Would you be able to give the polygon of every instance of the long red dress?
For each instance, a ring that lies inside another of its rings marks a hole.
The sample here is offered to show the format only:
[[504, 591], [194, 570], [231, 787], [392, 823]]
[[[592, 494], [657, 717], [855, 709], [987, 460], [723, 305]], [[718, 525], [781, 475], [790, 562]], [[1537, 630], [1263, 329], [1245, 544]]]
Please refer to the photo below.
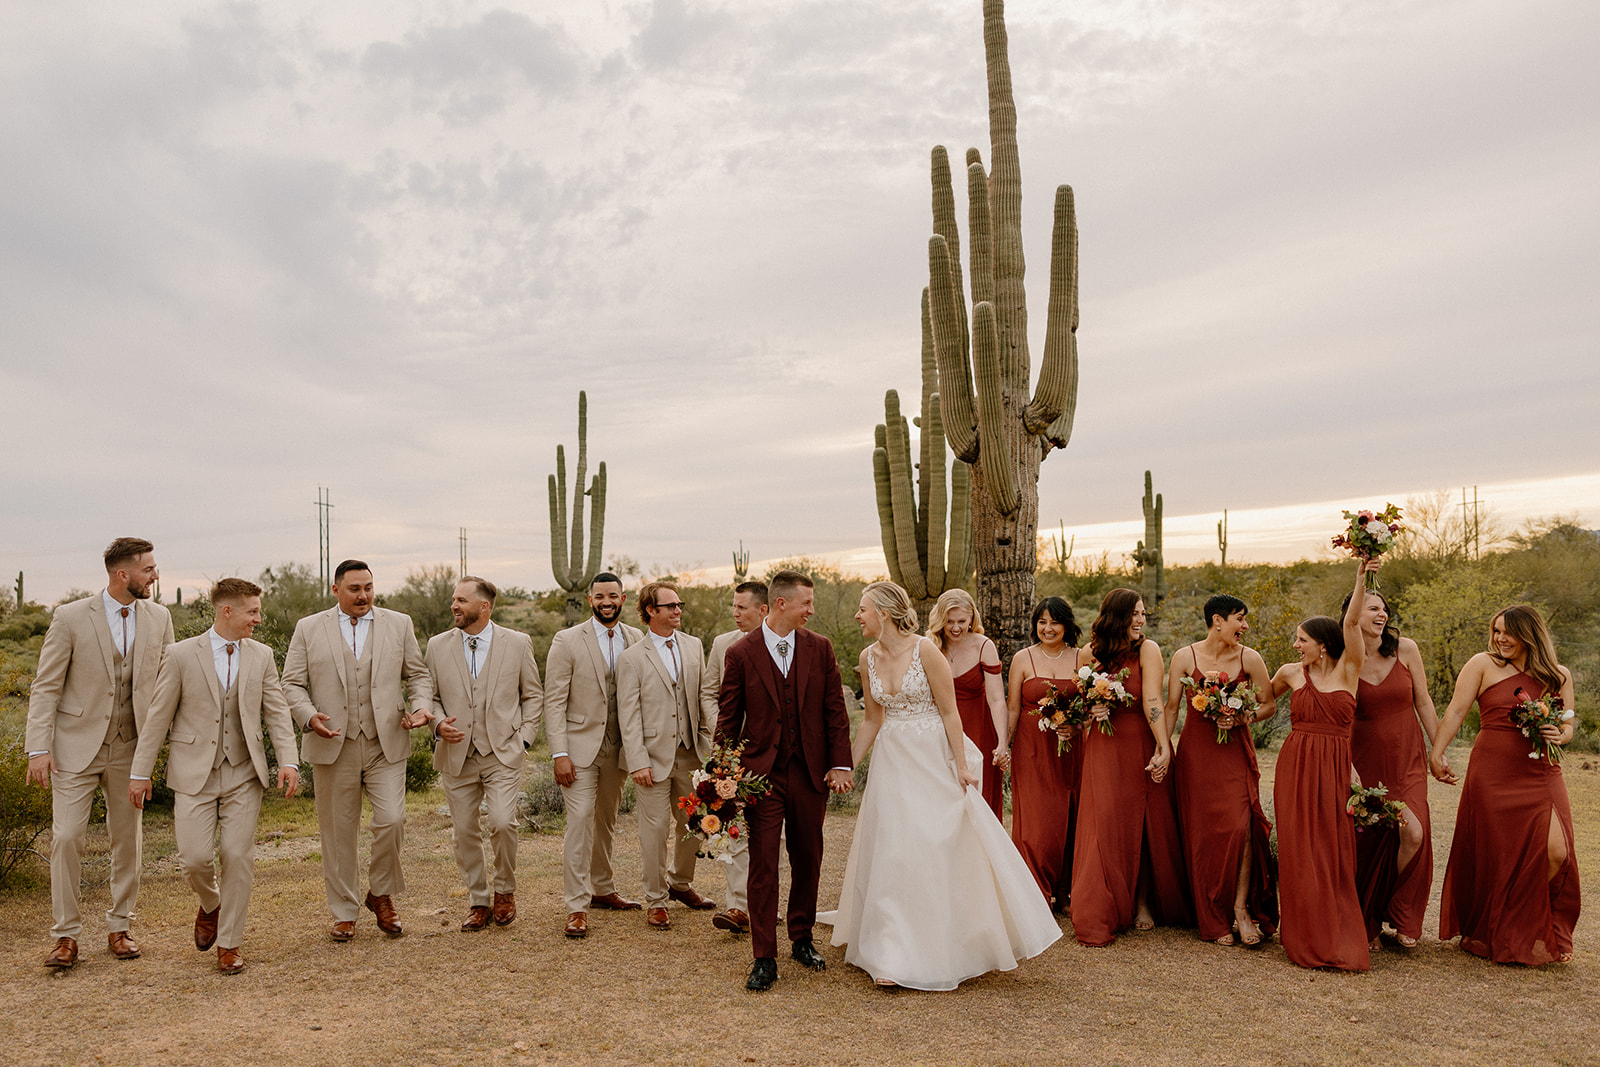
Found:
[[[1464, 783], [1442, 894], [1440, 924], [1441, 941], [1460, 935], [1462, 948], [1499, 963], [1544, 964], [1572, 950], [1572, 934], [1580, 912], [1581, 900], [1569, 800], [1560, 766], [1528, 757], [1533, 745], [1509, 720], [1509, 710], [1522, 700], [1543, 696], [1543, 685], [1521, 672], [1484, 690], [1478, 698], [1482, 727], [1474, 742]], [[1569, 857], [1553, 879], [1546, 879], [1549, 825], [1552, 812], [1560, 821]]]
[[[1058, 755], [1056, 734], [1039, 731], [1036, 711], [1050, 684], [1068, 696], [1076, 691], [1076, 679], [1072, 675], [1075, 659], [1064, 654], [1058, 669], [1067, 669], [1068, 678], [1032, 677], [1021, 683], [1022, 712], [1012, 742], [1012, 839], [1047, 900], [1054, 900], [1056, 910], [1064, 910], [1072, 885], [1073, 845], [1083, 747], [1081, 735], [1066, 754]], [[1035, 672], [1040, 668], [1030, 650], [1023, 651]]]
[[999, 743], [986, 698], [986, 674], [1000, 674], [1002, 668], [999, 663], [987, 664], [980, 661], [969, 670], [954, 678], [956, 701], [964, 734], [975, 743], [983, 757], [981, 793], [983, 797], [998, 818], [1003, 818], [1003, 776], [1001, 770], [993, 764], [992, 754]]
[[1103, 734], [1095, 724], [1083, 728], [1077, 746], [1083, 750], [1072, 884], [1072, 920], [1077, 941], [1090, 946], [1108, 945], [1135, 921], [1137, 887], [1141, 874], [1149, 878], [1149, 904], [1156, 921], [1164, 925], [1189, 925], [1193, 922], [1174, 792], [1169, 782], [1154, 783], [1145, 769], [1157, 746], [1142, 709], [1142, 677], [1137, 652], [1112, 669], [1129, 668], [1124, 685], [1134, 700], [1111, 714], [1114, 734]]
[[[1232, 931], [1239, 864], [1247, 841], [1251, 850], [1251, 872], [1246, 901], [1249, 912], [1266, 935], [1275, 931], [1278, 909], [1276, 892], [1277, 866], [1270, 849], [1271, 824], [1264, 813], [1259, 794], [1259, 772], [1251, 730], [1245, 723], [1231, 728], [1226, 744], [1217, 742], [1215, 723], [1189, 710], [1178, 742], [1173, 774], [1191, 892], [1201, 939], [1215, 941]], [[1242, 665], [1232, 676], [1248, 686]], [[1196, 668], [1190, 675], [1199, 681], [1203, 674]]]
[[1280, 942], [1292, 961], [1304, 967], [1328, 967], [1364, 971], [1370, 968], [1368, 942], [1355, 879], [1356, 851], [1354, 820], [1345, 812], [1350, 794], [1350, 733], [1355, 712], [1355, 695], [1341, 691], [1328, 693], [1318, 690], [1307, 675], [1303, 686], [1291, 694], [1291, 731], [1280, 752], [1273, 788], [1279, 847]]
[[1390, 873], [1396, 857], [1386, 853], [1399, 847], [1395, 832], [1358, 837], [1357, 883], [1366, 906], [1369, 937], [1376, 934], [1378, 925], [1386, 917], [1401, 935], [1420, 938], [1433, 876], [1433, 857], [1428, 796], [1427, 745], [1414, 708], [1413, 677], [1397, 656], [1387, 677], [1376, 685], [1363, 681], [1359, 682], [1350, 754], [1364, 786], [1386, 785], [1389, 799], [1403, 801], [1422, 825], [1423, 843], [1406, 869]]

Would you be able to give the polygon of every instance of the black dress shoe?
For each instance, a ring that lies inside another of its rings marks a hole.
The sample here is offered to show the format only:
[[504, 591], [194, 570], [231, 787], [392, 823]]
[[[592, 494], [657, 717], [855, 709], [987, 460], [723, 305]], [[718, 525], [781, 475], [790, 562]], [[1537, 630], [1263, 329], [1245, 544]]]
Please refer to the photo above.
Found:
[[775, 958], [756, 958], [752, 967], [746, 987], [750, 991], [761, 992], [770, 989], [778, 978]]
[[816, 951], [812, 938], [803, 938], [792, 942], [792, 958], [813, 971], [821, 971], [826, 969], [826, 960]]

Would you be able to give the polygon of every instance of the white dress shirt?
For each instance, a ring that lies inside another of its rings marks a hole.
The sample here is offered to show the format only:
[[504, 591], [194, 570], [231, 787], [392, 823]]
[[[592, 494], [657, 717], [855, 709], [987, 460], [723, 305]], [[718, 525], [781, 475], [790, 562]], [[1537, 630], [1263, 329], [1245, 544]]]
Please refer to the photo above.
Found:
[[596, 618], [591, 617], [590, 622], [595, 634], [602, 657], [606, 660], [609, 672], [615, 674], [616, 657], [625, 649], [626, 641], [625, 635], [620, 631], [621, 625], [620, 617], [615, 626], [609, 630]]
[[[225, 693], [238, 681], [242, 649], [240, 640], [229, 641], [221, 637], [214, 628], [207, 631], [213, 653], [214, 664], [218, 679]], [[231, 644], [233, 650], [231, 656], [227, 652]]]
[[[113, 643], [126, 659], [133, 649], [136, 633], [136, 613], [134, 604], [123, 605], [114, 599], [107, 590], [102, 590], [102, 599]], [[127, 611], [126, 618], [121, 614], [125, 607]]]
[[[462, 645], [464, 658], [472, 678], [476, 679], [487, 662], [494, 627], [491, 622], [479, 633], [475, 635], [462, 631]], [[476, 648], [471, 647], [475, 642]]]
[[[786, 678], [794, 663], [797, 643], [793, 632], [782, 637], [774, 633], [765, 620], [761, 624], [763, 635], [769, 651], [782, 676]], [[781, 654], [778, 648], [779, 642], [784, 642], [786, 651]]]
[[649, 631], [649, 636], [654, 643], [656, 650], [670, 677], [675, 683], [679, 678], [681, 667], [681, 655], [682, 645], [677, 639], [677, 632], [662, 637], [653, 631]]
[[352, 617], [337, 608], [340, 627], [341, 640], [352, 646], [355, 659], [359, 661], [372, 627], [373, 613], [370, 607], [367, 613], [354, 619], [356, 625], [352, 627]]

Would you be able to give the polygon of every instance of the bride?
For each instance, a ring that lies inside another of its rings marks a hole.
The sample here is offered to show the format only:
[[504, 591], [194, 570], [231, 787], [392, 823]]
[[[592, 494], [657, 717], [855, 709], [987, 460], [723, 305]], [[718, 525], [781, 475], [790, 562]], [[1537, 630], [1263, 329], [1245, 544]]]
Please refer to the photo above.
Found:
[[867, 586], [855, 617], [865, 636], [874, 640], [861, 656], [860, 673], [865, 680], [865, 717], [851, 748], [857, 765], [878, 740], [848, 859], [838, 911], [817, 916], [834, 925], [833, 945], [848, 945], [845, 960], [869, 973], [879, 985], [943, 991], [990, 970], [1013, 970], [1018, 960], [1037, 955], [1063, 935], [1026, 866], [978, 789], [981, 754], [962, 732], [950, 668], [933, 641], [916, 633], [917, 615], [904, 588], [880, 580]]

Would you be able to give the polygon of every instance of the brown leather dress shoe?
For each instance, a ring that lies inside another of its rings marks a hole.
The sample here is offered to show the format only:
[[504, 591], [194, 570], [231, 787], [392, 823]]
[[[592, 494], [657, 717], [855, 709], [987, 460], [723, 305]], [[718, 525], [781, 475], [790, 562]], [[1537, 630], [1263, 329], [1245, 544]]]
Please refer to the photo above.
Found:
[[46, 967], [62, 969], [69, 969], [74, 966], [77, 961], [78, 953], [77, 943], [75, 939], [68, 937], [61, 937], [56, 940], [52, 949], [45, 962]]
[[461, 931], [476, 932], [485, 929], [491, 918], [491, 908], [487, 906], [471, 906], [468, 918], [461, 923]]
[[749, 933], [750, 925], [749, 917], [744, 911], [737, 909], [728, 909], [717, 912], [712, 921], [715, 928], [736, 933]]
[[124, 960], [138, 958], [141, 954], [140, 948], [127, 931], [113, 931], [108, 934], [108, 949], [115, 958]]
[[218, 970], [224, 974], [238, 974], [244, 969], [245, 964], [238, 948], [226, 948], [217, 946]]
[[516, 916], [516, 910], [514, 894], [495, 892], [493, 898], [492, 919], [496, 926], [505, 926], [513, 922]]
[[214, 945], [217, 937], [218, 921], [220, 910], [220, 905], [208, 913], [202, 908], [197, 913], [194, 928], [194, 942], [197, 950], [206, 951]]
[[691, 886], [687, 886], [682, 889], [669, 889], [669, 898], [679, 902], [694, 910], [710, 910], [716, 907], [717, 902], [700, 894]]
[[667, 909], [659, 907], [651, 907], [647, 913], [647, 922], [649, 926], [658, 929], [669, 929], [671, 924]]
[[572, 939], [578, 939], [585, 938], [587, 934], [587, 917], [585, 912], [571, 912], [568, 917], [565, 929], [565, 936]]
[[375, 896], [369, 891], [363, 905], [374, 913], [379, 929], [389, 937], [394, 938], [402, 936], [404, 932], [391, 899], [389, 895]]
[[614, 892], [601, 896], [593, 896], [590, 903], [590, 907], [599, 909], [625, 911], [630, 910], [639, 910], [642, 906], [639, 902], [626, 899], [616, 892]]
[[355, 926], [354, 921], [339, 921], [332, 924], [330, 931], [330, 938], [336, 942], [347, 942], [353, 939]]

